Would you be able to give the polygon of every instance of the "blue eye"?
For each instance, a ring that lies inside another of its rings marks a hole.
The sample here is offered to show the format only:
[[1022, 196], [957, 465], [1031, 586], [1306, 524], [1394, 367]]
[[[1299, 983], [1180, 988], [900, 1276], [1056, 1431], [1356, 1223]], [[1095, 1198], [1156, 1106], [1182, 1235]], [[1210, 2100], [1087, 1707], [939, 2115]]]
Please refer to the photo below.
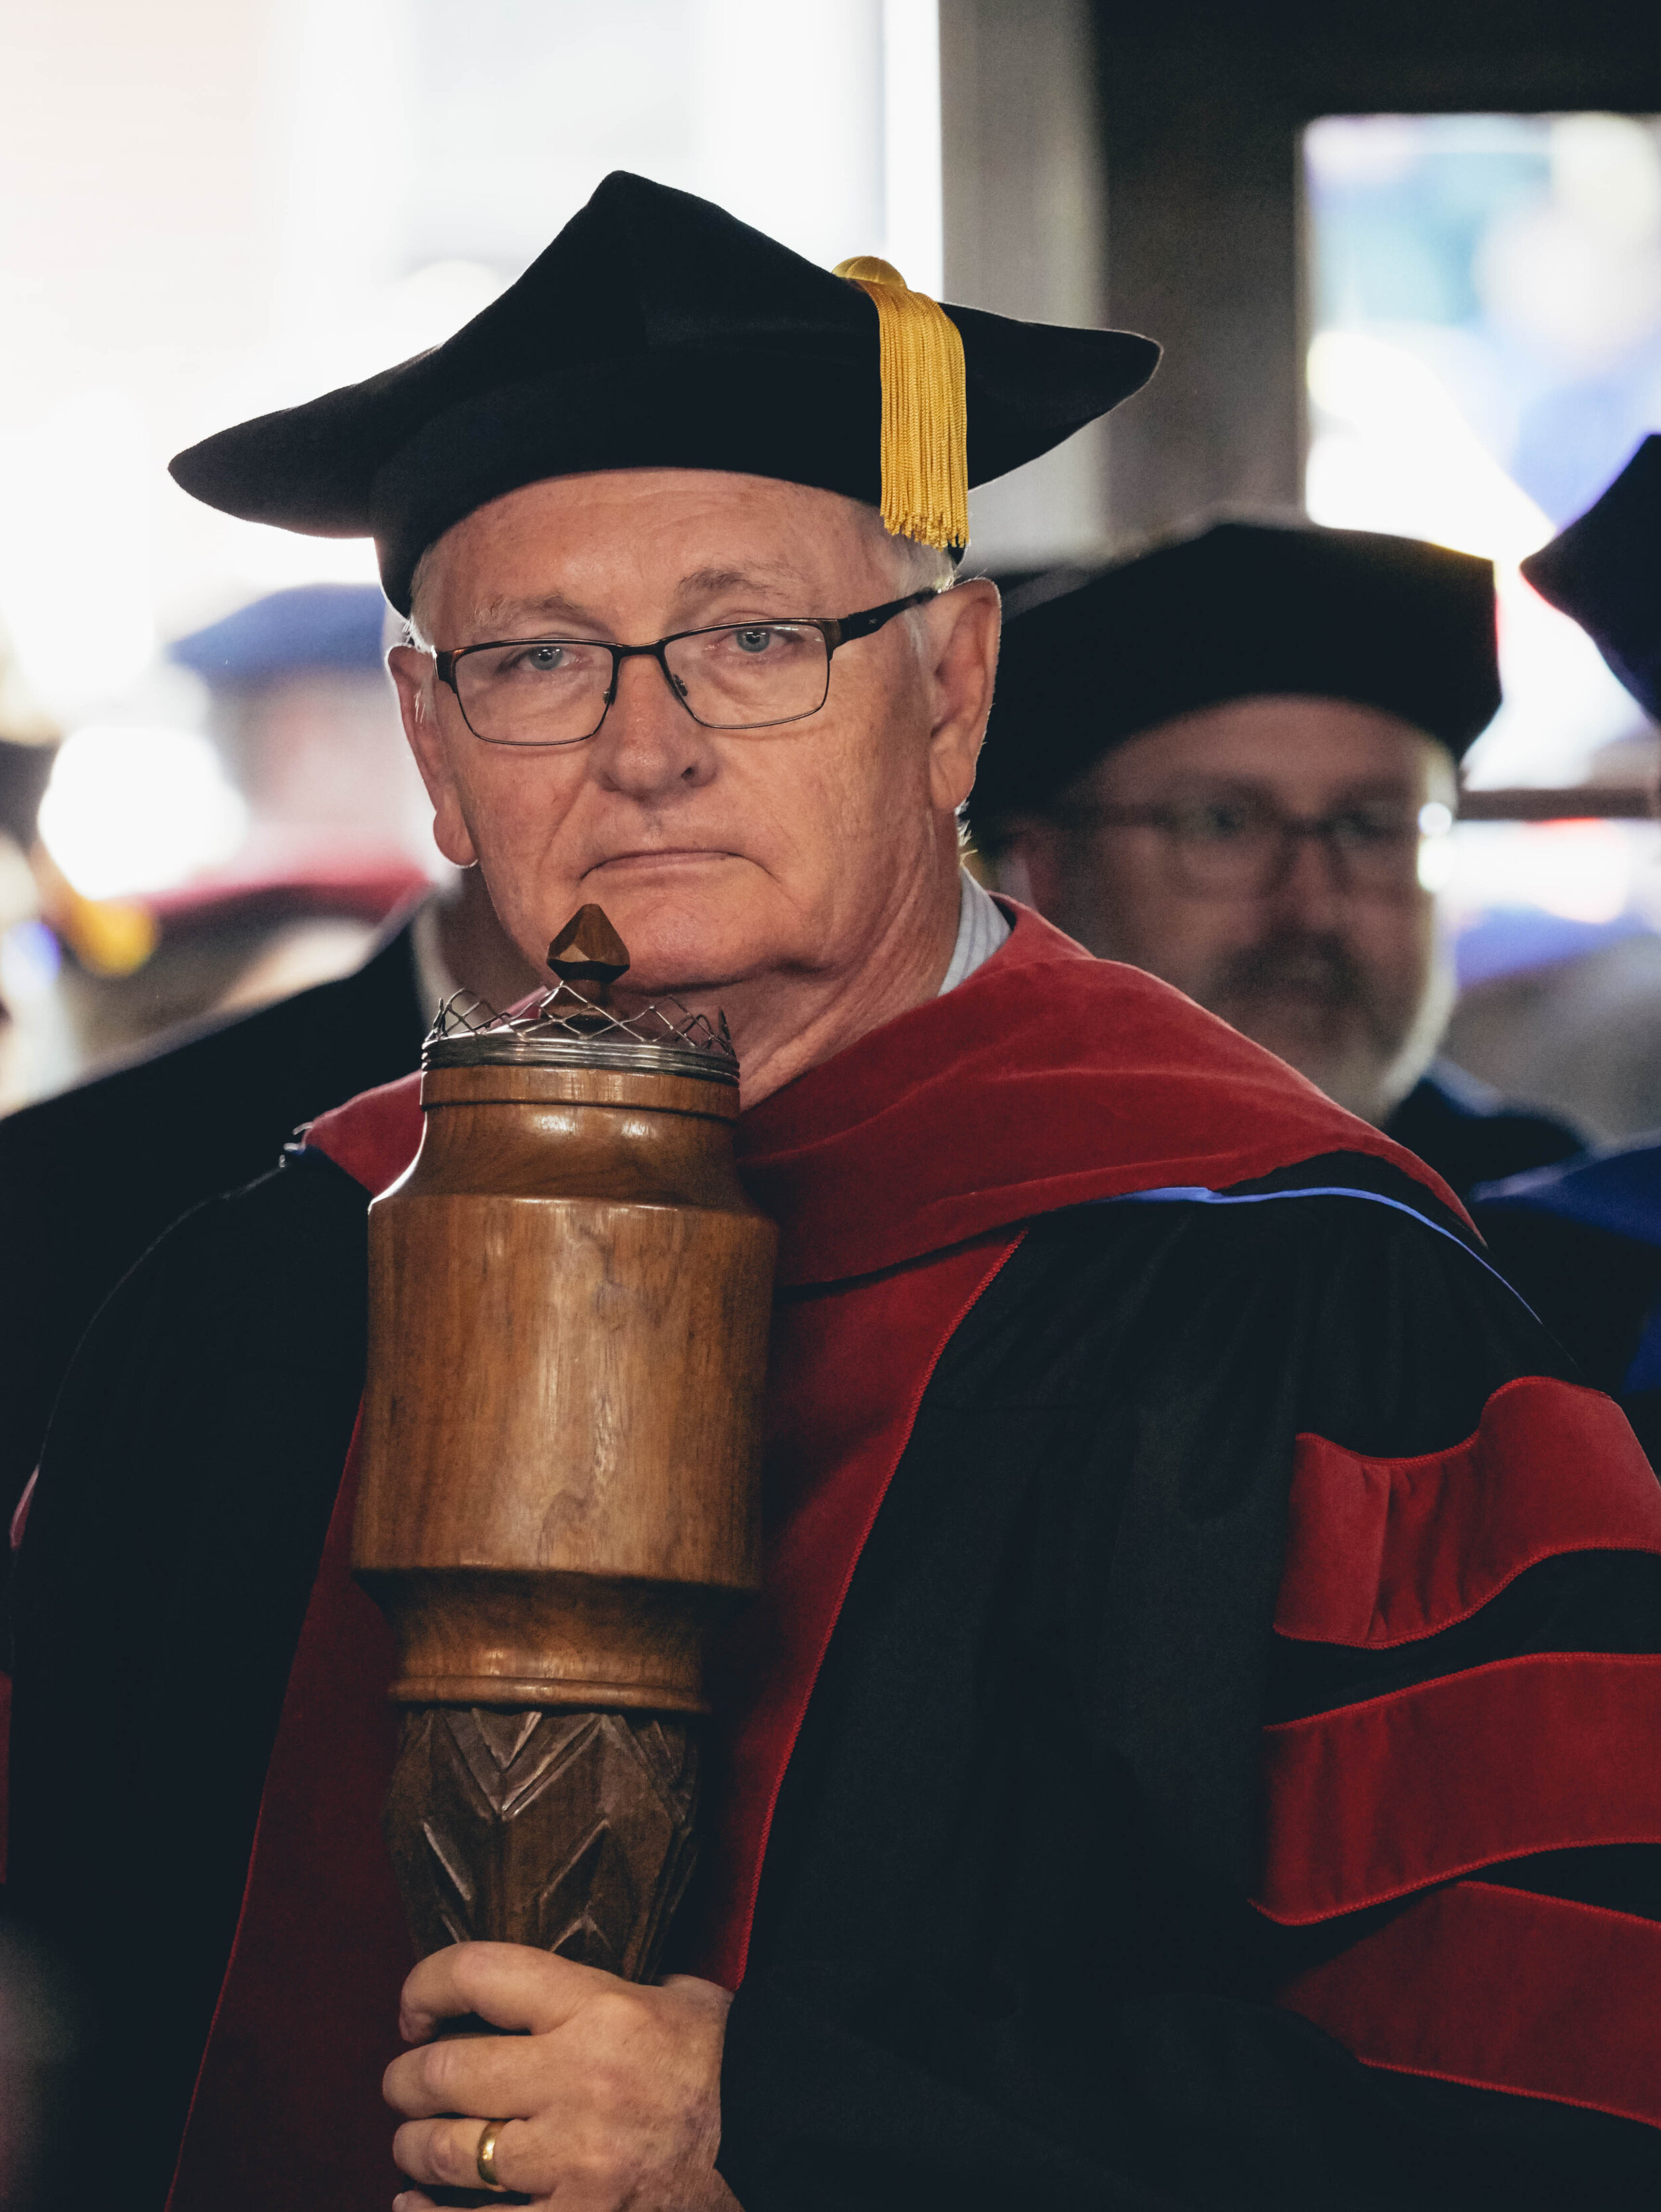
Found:
[[759, 654], [767, 652], [773, 641], [774, 633], [769, 629], [761, 628], [736, 629], [732, 635], [740, 651], [750, 654]]

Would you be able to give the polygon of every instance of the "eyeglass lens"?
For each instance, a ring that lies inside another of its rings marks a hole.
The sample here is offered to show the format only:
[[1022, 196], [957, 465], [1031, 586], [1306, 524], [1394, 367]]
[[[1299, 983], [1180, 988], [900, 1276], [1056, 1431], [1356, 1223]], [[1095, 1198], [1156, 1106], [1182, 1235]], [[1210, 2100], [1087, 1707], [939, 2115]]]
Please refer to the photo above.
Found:
[[1289, 864], [1298, 839], [1309, 836], [1321, 842], [1342, 880], [1361, 890], [1400, 891], [1415, 881], [1420, 831], [1414, 810], [1394, 800], [1365, 801], [1317, 822], [1297, 823], [1270, 808], [1242, 799], [1195, 802], [1166, 809], [1163, 821], [1179, 873], [1195, 890], [1249, 892], [1267, 888]]
[[[663, 647], [663, 664], [682, 702], [698, 723], [720, 729], [758, 728], [804, 718], [823, 705], [828, 690], [829, 654], [825, 635], [815, 623], [772, 623], [714, 627], [672, 639]], [[454, 667], [458, 695], [465, 719], [475, 734], [493, 743], [556, 746], [593, 736], [604, 717], [615, 661], [609, 647], [579, 641], [545, 640], [494, 646], [458, 655]]]

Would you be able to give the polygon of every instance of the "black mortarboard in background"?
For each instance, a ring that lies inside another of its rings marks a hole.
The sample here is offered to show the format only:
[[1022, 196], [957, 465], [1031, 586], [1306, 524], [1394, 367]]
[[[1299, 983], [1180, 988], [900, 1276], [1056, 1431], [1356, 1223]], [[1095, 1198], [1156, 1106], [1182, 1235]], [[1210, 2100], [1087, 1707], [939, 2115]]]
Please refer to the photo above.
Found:
[[1653, 720], [1661, 720], [1661, 434], [1650, 434], [1591, 508], [1521, 564], [1525, 577], [1549, 602], [1573, 618], [1591, 638], [1615, 675]]
[[1023, 808], [1040, 807], [1109, 750], [1169, 719], [1238, 697], [1271, 695], [1325, 696], [1378, 708], [1415, 725], [1460, 758], [1500, 705], [1492, 562], [1399, 536], [1235, 519], [1159, 546], [1050, 594], [1028, 585], [1005, 626], [994, 707], [971, 808], [978, 825]]
[[[612, 468], [691, 467], [773, 477], [881, 504], [879, 313], [866, 292], [694, 196], [618, 171], [509, 289], [442, 345], [358, 384], [217, 434], [173, 459], [175, 480], [206, 503], [246, 519], [322, 536], [374, 536], [387, 597], [407, 614], [412, 574], [425, 548], [476, 507], [541, 478]], [[1034, 324], [951, 307], [963, 346], [969, 483], [986, 482], [1046, 452], [1138, 388], [1154, 370], [1158, 348], [1132, 334]]]

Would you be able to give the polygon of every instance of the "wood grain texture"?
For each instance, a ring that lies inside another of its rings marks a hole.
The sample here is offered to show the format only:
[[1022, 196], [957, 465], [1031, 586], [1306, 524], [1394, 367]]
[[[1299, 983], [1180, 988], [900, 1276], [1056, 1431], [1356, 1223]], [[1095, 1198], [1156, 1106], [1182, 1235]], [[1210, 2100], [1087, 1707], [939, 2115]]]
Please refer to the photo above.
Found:
[[424, 1079], [425, 1136], [414, 1170], [371, 1209], [371, 1341], [354, 1566], [398, 1629], [407, 1666], [401, 1697], [458, 1702], [640, 1705], [644, 1690], [666, 1711], [699, 1705], [699, 1652], [713, 1622], [760, 1575], [755, 1470], [775, 1231], [743, 1195], [730, 1162], [730, 1091], [692, 1079], [566, 1070], [478, 1067], [431, 1072]]
[[721, 1084], [651, 1072], [479, 1064], [429, 1070], [423, 1079], [424, 1142], [410, 1171], [370, 1209], [371, 1328], [353, 1566], [397, 1632], [401, 1666], [391, 1693], [409, 1710], [385, 1818], [389, 1848], [419, 1949], [476, 1938], [528, 1942], [636, 1979], [653, 1974], [669, 1922], [692, 1870], [703, 1655], [713, 1629], [760, 1580], [759, 1433], [776, 1232], [744, 1195], [731, 1160], [737, 1091]]

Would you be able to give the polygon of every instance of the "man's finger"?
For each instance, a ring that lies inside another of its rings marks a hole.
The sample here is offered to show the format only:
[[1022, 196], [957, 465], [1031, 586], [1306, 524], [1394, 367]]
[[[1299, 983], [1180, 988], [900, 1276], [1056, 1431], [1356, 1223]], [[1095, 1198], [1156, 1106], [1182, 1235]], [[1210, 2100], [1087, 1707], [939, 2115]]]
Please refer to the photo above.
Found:
[[615, 1978], [602, 1972], [518, 1944], [476, 1942], [448, 1947], [420, 1961], [407, 1978], [401, 1998], [400, 2030], [407, 2042], [425, 2040], [441, 2021], [475, 2013], [497, 2028], [540, 2034], [561, 2027], [588, 1998]]
[[388, 2066], [383, 2078], [383, 2096], [393, 2110], [410, 2119], [469, 2113], [500, 2118], [527, 2117], [549, 2101], [544, 2050], [525, 2037], [469, 2035], [432, 2039], [400, 2056]]
[[[479, 2189], [482, 2180], [476, 2156], [485, 2122], [471, 2118], [413, 2120], [398, 2128], [392, 2144], [395, 2163], [411, 2180], [429, 2186]], [[536, 2161], [533, 2132], [523, 2120], [515, 2120], [498, 2128], [493, 2160], [494, 2177], [500, 2186], [529, 2194], [538, 2193], [547, 2177], [531, 2172]]]

